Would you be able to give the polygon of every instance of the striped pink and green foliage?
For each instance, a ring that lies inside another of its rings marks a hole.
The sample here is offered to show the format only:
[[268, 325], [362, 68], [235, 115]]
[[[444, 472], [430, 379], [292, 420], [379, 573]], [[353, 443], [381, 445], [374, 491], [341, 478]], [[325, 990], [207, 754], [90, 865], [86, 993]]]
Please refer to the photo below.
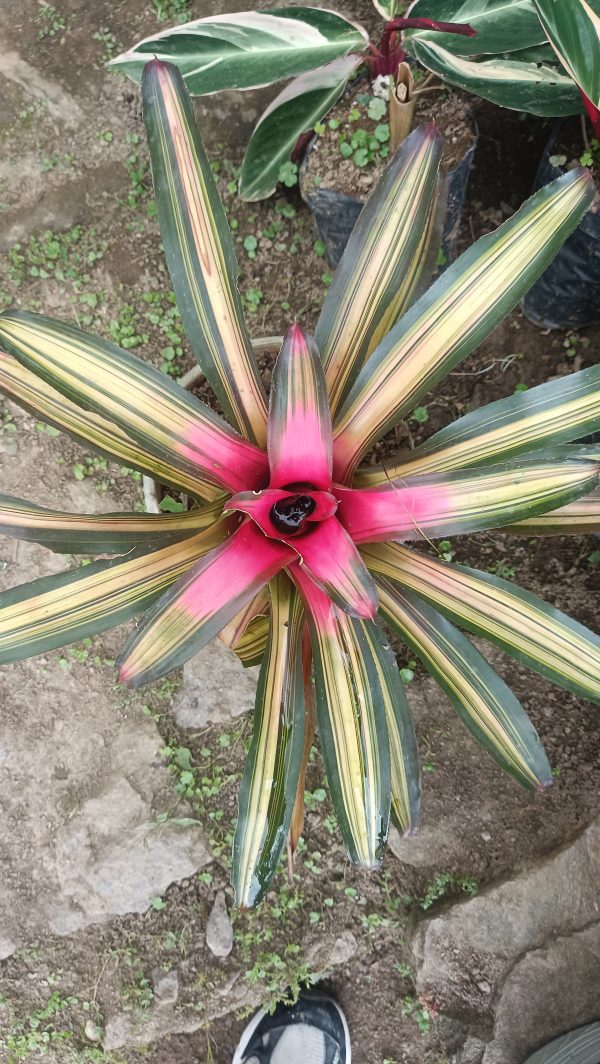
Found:
[[260, 664], [253, 735], [242, 783], [233, 854], [233, 881], [239, 906], [251, 906], [265, 895], [288, 835], [291, 854], [300, 834], [305, 771], [316, 718], [334, 808], [350, 860], [371, 868], [381, 860], [391, 816], [404, 834], [413, 833], [419, 822], [420, 786], [417, 746], [408, 700], [382, 622], [424, 663], [476, 740], [524, 787], [545, 789], [552, 773], [536, 733], [514, 695], [460, 628], [480, 636], [566, 689], [600, 703], [600, 639], [577, 622], [506, 580], [439, 560], [431, 540], [494, 527], [517, 537], [600, 531], [600, 447], [573, 442], [600, 428], [600, 371], [593, 367], [472, 411], [384, 467], [359, 467], [368, 450], [484, 339], [545, 268], [588, 208], [594, 193], [588, 175], [576, 170], [533, 196], [510, 221], [479, 241], [425, 292], [439, 240], [439, 138], [431, 128], [414, 131], [392, 161], [357, 225], [323, 307], [314, 340], [297, 324], [290, 326], [274, 369], [268, 405], [241, 313], [233, 248], [180, 75], [172, 65], [153, 59], [142, 74], [143, 103], [168, 265], [191, 343], [232, 425], [138, 358], [66, 324], [20, 310], [0, 315], [0, 391], [75, 440], [161, 481], [191, 500], [187, 513], [74, 515], [6, 495], [0, 497], [0, 532], [66, 553], [85, 552], [97, 558], [88, 565], [44, 578], [0, 594], [0, 664], [45, 653], [142, 614], [120, 654], [121, 680], [136, 687], [185, 662], [218, 633], [245, 665]]

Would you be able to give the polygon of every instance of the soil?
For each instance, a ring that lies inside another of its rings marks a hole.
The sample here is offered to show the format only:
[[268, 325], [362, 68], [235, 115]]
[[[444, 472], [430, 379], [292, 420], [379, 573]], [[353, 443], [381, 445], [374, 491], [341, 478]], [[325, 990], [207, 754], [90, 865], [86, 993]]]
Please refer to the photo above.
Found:
[[[0, 1039], [19, 1038], [58, 985], [64, 1005], [41, 1025], [64, 1036], [11, 1059], [61, 1064], [106, 1059], [107, 1064], [229, 1064], [244, 1021], [235, 1004], [236, 987], [269, 1004], [304, 975], [315, 947], [330, 950], [343, 933], [356, 937], [356, 953], [328, 982], [348, 1014], [355, 1059], [366, 1064], [445, 1064], [434, 1017], [425, 1018], [415, 997], [408, 941], [412, 924], [424, 916], [423, 899], [442, 872], [453, 876], [441, 906], [475, 881], [478, 889], [571, 840], [598, 812], [600, 735], [596, 708], [547, 684], [495, 651], [484, 650], [518, 695], [539, 731], [556, 775], [555, 786], [542, 797], [520, 792], [482, 753], [419, 668], [409, 689], [423, 758], [423, 848], [387, 857], [382, 870], [369, 875], [347, 866], [331, 812], [318, 751], [309, 767], [305, 847], [299, 854], [291, 891], [281, 873], [260, 912], [236, 916], [234, 952], [225, 962], [209, 955], [203, 938], [207, 915], [219, 887], [228, 891], [228, 853], [250, 721], [192, 734], [177, 729], [172, 712], [178, 682], [127, 695], [116, 692], [112, 665], [122, 632], [94, 639], [93, 721], [105, 711], [107, 740], [123, 718], [141, 727], [149, 714], [166, 745], [187, 748], [203, 784], [190, 802], [214, 846], [210, 873], [175, 884], [164, 895], [165, 908], [108, 920], [71, 935], [34, 937], [0, 966]], [[36, 107], [15, 81], [7, 80], [2, 125], [9, 146], [1, 167], [5, 255], [0, 263], [0, 302], [44, 311], [113, 338], [177, 378], [194, 363], [172, 303], [151, 197], [137, 91], [132, 84], [102, 70], [107, 46], [118, 50], [157, 26], [153, 6], [137, 0], [64, 3], [60, 14], [75, 17], [56, 37], [40, 37], [39, 3], [25, 0], [11, 15], [2, 53], [15, 49], [50, 82], [64, 85], [68, 110], [91, 108], [74, 135], [63, 118]], [[221, 121], [204, 119], [203, 129], [237, 243], [242, 297], [253, 336], [281, 334], [294, 318], [311, 330], [331, 276], [314, 237], [311, 218], [293, 189], [260, 204], [242, 204], [234, 194], [241, 136], [224, 146]], [[424, 403], [427, 421], [407, 420], [377, 451], [378, 458], [415, 443], [470, 408], [598, 362], [600, 327], [573, 334], [540, 332], [516, 311]], [[81, 507], [113, 510], [140, 506], [140, 484], [118, 466], [91, 462], [75, 443], [43, 434], [32, 417], [3, 402], [0, 411], [3, 475], [12, 490], [50, 506]], [[509, 217], [530, 192], [550, 123], [475, 102], [480, 135], [459, 240], [462, 249]], [[511, 568], [516, 581], [592, 627], [596, 621], [600, 571], [592, 559], [598, 542], [591, 537], [552, 538], [535, 544], [494, 532], [452, 542], [455, 560], [485, 569]], [[31, 743], [45, 744], [54, 705], [49, 703], [47, 671], [66, 659], [58, 652], [6, 672], [7, 720], [26, 710]], [[152, 972], [172, 968], [179, 974], [178, 1023], [201, 1020], [197, 1031], [149, 1037]], [[37, 856], [29, 835], [30, 793], [23, 791], [18, 816], [7, 823], [7, 884], [26, 877]], [[37, 548], [19, 551], [3, 539], [0, 576], [7, 587], [63, 566], [61, 560]], [[90, 1017], [101, 1026], [122, 1012], [135, 1018], [136, 1043], [104, 1055], [83, 1032]], [[89, 692], [88, 663], [67, 662], [70, 698]], [[65, 792], [65, 821], [85, 795]], [[348, 3], [339, 6], [357, 18], [373, 5]], [[20, 829], [24, 834], [11, 866], [11, 840]], [[194, 17], [206, 14], [204, 0], [190, 6]], [[262, 361], [267, 384], [271, 361]], [[402, 666], [412, 655], [399, 651]], [[26, 902], [35, 911], [34, 892]]]
[[560, 124], [558, 136], [555, 143], [551, 157], [554, 165], [565, 170], [570, 170], [580, 165], [584, 165], [589, 168], [597, 185], [600, 179], [600, 154], [597, 148], [593, 150], [594, 135], [589, 122], [585, 121], [585, 141], [584, 137], [584, 126], [580, 117], [565, 118]]
[[[389, 141], [382, 141], [383, 152], [376, 149], [366, 165], [357, 165], [355, 154], [345, 158], [341, 153], [356, 135], [357, 129], [364, 130], [373, 141], [374, 148], [377, 141], [377, 131], [388, 124], [388, 114], [375, 118], [369, 116], [369, 102], [375, 99], [370, 93], [369, 83], [365, 78], [329, 112], [324, 124], [324, 130], [317, 135], [309, 147], [302, 173], [302, 185], [307, 192], [314, 186], [335, 191], [362, 199], [366, 198], [377, 181], [388, 160]], [[473, 143], [475, 136], [470, 98], [459, 90], [449, 90], [442, 86], [435, 89], [429, 86], [418, 94], [412, 126], [434, 122], [445, 143], [441, 166], [444, 173], [453, 170], [461, 161]]]

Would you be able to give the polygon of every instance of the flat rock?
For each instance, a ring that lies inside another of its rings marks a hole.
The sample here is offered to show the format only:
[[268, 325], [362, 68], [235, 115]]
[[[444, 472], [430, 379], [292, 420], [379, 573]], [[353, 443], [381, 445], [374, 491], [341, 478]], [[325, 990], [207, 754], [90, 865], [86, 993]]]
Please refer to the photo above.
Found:
[[[206, 1027], [206, 1023], [231, 1015], [239, 1010], [250, 1012], [264, 1004], [261, 996], [264, 992], [260, 985], [250, 986], [244, 976], [243, 970], [234, 966], [223, 973], [223, 983], [213, 988], [205, 1011], [200, 1014], [179, 1008], [175, 1002], [171, 1004], [158, 1001], [155, 995], [149, 1010], [117, 1013], [107, 1019], [102, 1047], [106, 1052], [124, 1047], [147, 1046], [171, 1034], [189, 1034]], [[357, 951], [358, 944], [352, 932], [346, 930], [336, 938], [321, 936], [306, 944], [306, 959], [312, 971], [322, 979], [347, 965]]]
[[182, 689], [174, 703], [175, 719], [181, 728], [201, 729], [210, 723], [224, 724], [253, 709], [259, 667], [245, 669], [235, 654], [226, 647], [219, 639], [215, 639], [184, 665], [184, 680]]
[[75, 99], [67, 93], [62, 85], [41, 75], [39, 71], [27, 62], [15, 51], [0, 51], [0, 74], [9, 80], [15, 83], [29, 94], [42, 102], [47, 108], [50, 115], [70, 127], [76, 127], [82, 119], [81, 109]]
[[332, 969], [343, 966], [349, 962], [356, 953], [358, 948], [358, 944], [355, 935], [350, 931], [344, 931], [333, 943], [329, 952], [321, 962], [328, 969]]
[[461, 1050], [457, 1059], [457, 1064], [482, 1064], [483, 1058], [486, 1048], [485, 1043], [478, 1038], [468, 1037]]
[[560, 936], [544, 948], [530, 952], [516, 965], [505, 982], [496, 1012], [493, 1042], [487, 1047], [481, 1064], [520, 1064], [526, 1054], [554, 1037], [598, 1018], [598, 989], [600, 985], [600, 922], [581, 931], [567, 936]]
[[598, 901], [598, 870], [600, 858], [600, 817], [572, 844], [473, 899], [454, 905], [441, 915], [425, 921], [417, 931], [414, 942], [419, 997], [444, 1015], [471, 1024], [485, 1025], [486, 1019], [492, 1033], [482, 1058], [483, 1064], [520, 1064], [525, 1053], [570, 1028], [597, 1018], [597, 989], [600, 979], [600, 911]]
[[[164, 743], [153, 720], [142, 715], [140, 701], [116, 686], [112, 664], [120, 639], [119, 633], [105, 633], [90, 649], [79, 647], [79, 657], [62, 649], [0, 669], [0, 808], [2, 827], [0, 834], [0, 960], [34, 940], [54, 934], [65, 935], [121, 914], [143, 911], [173, 883], [189, 877], [211, 860], [209, 852], [198, 826], [182, 828], [156, 822], [157, 814], [173, 810], [176, 799], [160, 750]], [[122, 506], [116, 492], [99, 494], [88, 481], [78, 482], [64, 477], [53, 503], [52, 489], [44, 481], [41, 449], [57, 447], [57, 440], [29, 431], [34, 423], [25, 415], [19, 415], [18, 460], [6, 464], [7, 490], [68, 509], [117, 510]], [[62, 557], [34, 544], [3, 539], [0, 545], [0, 587], [8, 587], [65, 569], [69, 563]]]
[[[191, 876], [212, 859], [198, 827], [182, 828], [156, 823], [156, 816], [173, 802], [166, 769], [160, 757], [161, 738], [153, 722], [134, 714], [132, 719], [115, 711], [113, 671], [85, 664], [61, 667], [57, 654], [43, 664], [28, 661], [1, 671], [0, 698], [7, 708], [0, 730], [3, 747], [9, 752], [0, 768], [0, 805], [8, 828], [0, 843], [3, 873], [0, 889], [0, 912], [10, 913], [10, 926], [3, 927], [0, 915], [0, 936], [14, 948], [43, 933], [67, 934], [119, 914], [144, 911], [171, 883]], [[8, 955], [9, 945], [5, 943], [2, 953]]]

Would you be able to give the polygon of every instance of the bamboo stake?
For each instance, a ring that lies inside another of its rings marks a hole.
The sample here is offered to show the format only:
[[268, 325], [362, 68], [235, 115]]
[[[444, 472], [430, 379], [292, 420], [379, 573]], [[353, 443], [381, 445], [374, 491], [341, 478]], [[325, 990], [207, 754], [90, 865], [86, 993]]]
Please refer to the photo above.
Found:
[[390, 129], [391, 149], [394, 153], [410, 132], [412, 124], [416, 100], [414, 93], [414, 80], [410, 67], [405, 61], [399, 64], [395, 79], [390, 78], [389, 96]]

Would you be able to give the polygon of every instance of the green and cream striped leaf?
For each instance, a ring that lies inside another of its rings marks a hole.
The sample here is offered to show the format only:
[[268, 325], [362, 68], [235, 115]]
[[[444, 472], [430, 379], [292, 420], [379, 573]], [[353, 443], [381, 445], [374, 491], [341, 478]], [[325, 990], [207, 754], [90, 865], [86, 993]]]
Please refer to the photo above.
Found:
[[523, 536], [570, 535], [583, 535], [595, 533], [600, 533], [600, 489], [596, 489], [563, 507], [515, 523], [506, 527], [501, 530]]
[[411, 590], [454, 622], [498, 645], [509, 654], [559, 686], [596, 702], [600, 702], [600, 638], [584, 626], [532, 594], [500, 578], [483, 572], [445, 563], [395, 544], [378, 544], [360, 549], [371, 571], [398, 583], [402, 590]]
[[0, 351], [0, 391], [37, 418], [70, 436], [77, 442], [91, 447], [103, 456], [122, 463], [159, 481], [199, 499], [214, 500], [222, 494], [219, 488], [204, 481], [196, 471], [183, 471], [165, 459], [159, 459], [131, 438], [120, 428], [98, 414], [84, 409], [71, 401], [11, 356]]
[[227, 522], [221, 522], [195, 536], [157, 551], [137, 550], [126, 558], [94, 562], [87, 566], [38, 579], [0, 594], [0, 665], [53, 650], [123, 623], [145, 609], [200, 558], [223, 540], [227, 533]]
[[410, 43], [410, 52], [424, 67], [447, 82], [501, 106], [545, 117], [560, 116], [582, 113], [583, 107], [576, 85], [558, 64], [541, 64], [532, 60], [520, 61], [518, 52], [510, 52], [511, 58], [505, 59], [499, 56], [477, 61], [454, 53], [436, 42], [413, 38]]
[[242, 167], [239, 190], [242, 200], [255, 201], [268, 197], [274, 192], [279, 179], [279, 171], [282, 164], [288, 161], [300, 136], [311, 129], [330, 109], [341, 95], [349, 79], [361, 63], [361, 56], [350, 55], [301, 75], [288, 84], [263, 113], [253, 132], [248, 145]]
[[[552, 447], [587, 435], [600, 428], [600, 366], [595, 366], [540, 385], [470, 412], [430, 437], [425, 443], [383, 468], [358, 470], [356, 486], [367, 486], [384, 483], [390, 479], [424, 473], [448, 471], [505, 460], [551, 443]], [[596, 460], [588, 451], [589, 460]]]
[[294, 808], [292, 815], [288, 837], [288, 852], [292, 859], [297, 849], [302, 833], [304, 821], [304, 806], [306, 787], [306, 774], [316, 732], [316, 704], [314, 688], [312, 680], [312, 650], [308, 627], [305, 622], [303, 629], [302, 638], [302, 663], [304, 683], [304, 701], [305, 709], [304, 740]]
[[244, 11], [201, 19], [171, 28], [146, 38], [112, 61], [111, 65], [118, 68], [135, 80], [140, 80], [145, 63], [153, 58], [174, 63], [178, 66], [192, 95], [212, 94], [225, 89], [249, 89], [263, 86], [298, 75], [355, 51], [364, 51], [369, 39], [362, 27], [329, 10], [295, 6], [287, 8], [273, 8], [267, 11]]
[[178, 514], [103, 513], [90, 515], [79, 515], [45, 508], [16, 497], [0, 494], [0, 533], [14, 538], [38, 543], [58, 553], [108, 554], [125, 552], [137, 547], [161, 547], [172, 541], [183, 539], [211, 526], [221, 517], [223, 507], [220, 501], [206, 508]]
[[325, 369], [332, 415], [336, 412], [364, 363], [377, 345], [428, 284], [435, 264], [441, 238], [446, 197], [439, 194], [438, 175], [443, 143], [434, 126], [428, 125], [414, 130], [396, 153], [361, 212], [326, 296], [314, 335]]
[[377, 581], [381, 610], [386, 620], [398, 635], [417, 655], [451, 700], [458, 714], [479, 743], [489, 752], [496, 762], [527, 789], [548, 787], [552, 781], [551, 769], [538, 736], [523, 708], [509, 688], [467, 638], [443, 616], [407, 589], [402, 590], [381, 576]]
[[261, 664], [267, 647], [269, 628], [269, 618], [264, 615], [253, 619], [239, 639], [234, 649], [243, 666], [247, 668]]
[[532, 48], [545, 42], [546, 37], [537, 15], [533, 0], [415, 0], [407, 13], [411, 17], [458, 23], [468, 23], [476, 32], [476, 37], [470, 38], [461, 35], [423, 30], [405, 30], [404, 40], [407, 50], [411, 50], [413, 41], [436, 42], [455, 55], [469, 55], [496, 54]]
[[266, 455], [234, 431], [223, 419], [161, 372], [113, 344], [90, 335], [70, 325], [22, 310], [0, 316], [0, 340], [20, 362], [73, 402], [111, 420], [158, 458], [189, 474], [194, 474], [220, 487], [234, 491], [263, 485], [267, 471]]
[[289, 569], [303, 597], [311, 636], [318, 726], [327, 775], [336, 814], [350, 860], [367, 868], [379, 864], [387, 836], [390, 811], [390, 747], [386, 720], [396, 694], [398, 673], [395, 660], [376, 624], [351, 617], [334, 605], [296, 565]]
[[600, 107], [600, 0], [537, 0], [533, 0], [541, 23], [561, 63], [569, 75], [596, 107]]
[[268, 614], [270, 609], [270, 602], [268, 589], [264, 586], [258, 593], [219, 633], [219, 638], [222, 643], [236, 653], [245, 667], [260, 663], [266, 646], [269, 628]]
[[578, 168], [535, 193], [515, 215], [494, 232], [481, 238], [446, 270], [381, 342], [361, 371], [334, 425], [334, 479], [342, 483], [353, 473], [361, 457], [377, 439], [415, 407], [417, 402], [485, 339], [498, 323], [513, 309], [534, 281], [538, 278], [589, 207], [595, 192], [589, 173]]
[[390, 20], [397, 16], [398, 0], [373, 0], [373, 3], [376, 9], [385, 19]]
[[146, 66], [142, 81], [143, 105], [163, 247], [184, 327], [196, 358], [217, 396], [228, 419], [243, 435], [264, 447], [266, 443], [267, 403], [245, 322], [237, 284], [238, 269], [232, 238], [210, 165], [198, 131], [190, 99], [178, 68], [170, 64], [153, 61]]
[[386, 677], [388, 688], [388, 696], [385, 700], [385, 711], [390, 750], [391, 796], [391, 815], [396, 828], [405, 836], [413, 835], [419, 826], [421, 806], [421, 784], [418, 747], [412, 714], [397, 667], [392, 667], [390, 647], [383, 646], [382, 651], [387, 668]]
[[304, 690], [302, 664], [303, 609], [297, 592], [287, 576], [282, 572], [270, 582], [270, 622], [268, 643], [261, 668], [256, 695], [253, 733], [239, 794], [239, 813], [233, 846], [232, 878], [237, 906], [251, 908], [262, 899], [275, 873], [289, 828], [294, 807], [304, 744]]

